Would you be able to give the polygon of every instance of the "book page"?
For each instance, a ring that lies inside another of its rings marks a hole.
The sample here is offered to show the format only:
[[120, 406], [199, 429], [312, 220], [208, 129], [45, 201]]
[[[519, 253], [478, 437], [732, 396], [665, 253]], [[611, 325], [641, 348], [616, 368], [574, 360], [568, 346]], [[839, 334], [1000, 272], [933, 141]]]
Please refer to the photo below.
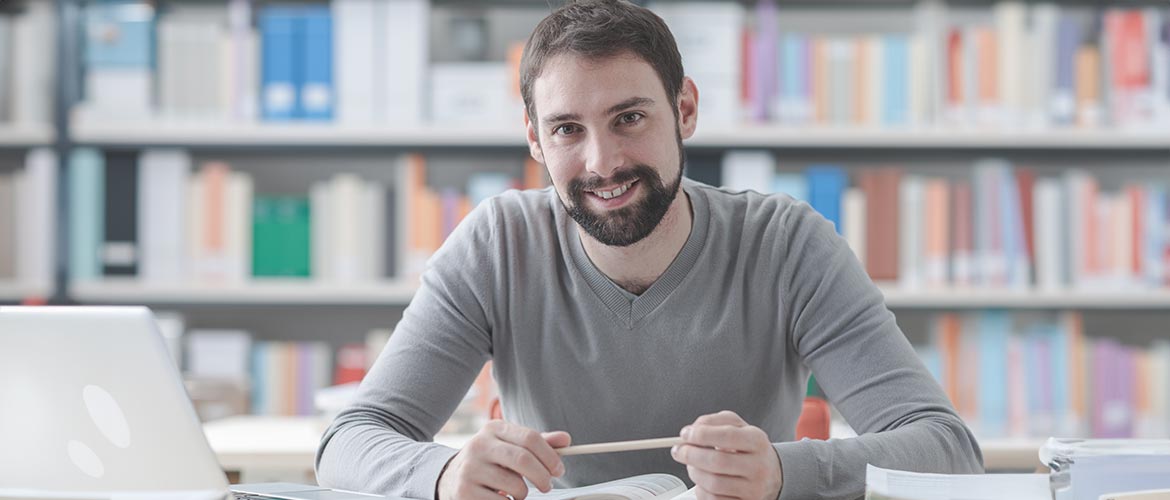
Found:
[[686, 485], [678, 478], [667, 474], [646, 474], [577, 488], [555, 489], [547, 493], [541, 493], [533, 489], [527, 498], [531, 500], [633, 500], [670, 499], [686, 491]]
[[1003, 498], [1004, 492], [1010, 492], [1013, 500], [1051, 500], [1048, 474], [942, 474], [920, 473], [883, 469], [867, 464], [865, 500], [994, 500]]

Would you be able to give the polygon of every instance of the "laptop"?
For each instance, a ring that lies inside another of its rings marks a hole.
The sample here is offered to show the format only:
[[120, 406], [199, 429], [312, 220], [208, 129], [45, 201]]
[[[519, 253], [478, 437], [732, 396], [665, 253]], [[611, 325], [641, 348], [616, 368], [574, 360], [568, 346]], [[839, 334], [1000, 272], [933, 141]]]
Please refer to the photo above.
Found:
[[0, 307], [0, 499], [173, 500], [273, 499], [292, 500], [369, 500], [383, 497], [287, 483], [273, 483], [230, 486], [210, 447], [175, 366], [156, 327], [152, 313], [146, 307]]

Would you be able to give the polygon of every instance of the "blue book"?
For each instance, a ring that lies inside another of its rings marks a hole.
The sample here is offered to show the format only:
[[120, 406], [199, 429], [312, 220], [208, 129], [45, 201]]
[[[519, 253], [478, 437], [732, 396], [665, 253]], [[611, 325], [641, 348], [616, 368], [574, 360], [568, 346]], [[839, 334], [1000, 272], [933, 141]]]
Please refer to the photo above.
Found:
[[1026, 287], [1030, 281], [1026, 243], [1024, 234], [1023, 217], [1018, 186], [1013, 168], [1005, 167], [997, 172], [1001, 205], [999, 206], [1001, 238], [1003, 245], [1003, 253], [1006, 260], [1006, 276], [1008, 285], [1016, 287]]
[[304, 39], [297, 36], [297, 32], [302, 30], [297, 26], [304, 22], [299, 8], [283, 6], [271, 6], [262, 9], [259, 18], [259, 24], [262, 47], [261, 80], [261, 96], [262, 118], [267, 121], [288, 121], [297, 117], [298, 89], [300, 85], [301, 59], [297, 54], [303, 52], [296, 46]]
[[251, 373], [252, 377], [251, 384], [251, 413], [257, 415], [266, 414], [269, 403], [268, 398], [271, 397], [267, 392], [269, 367], [267, 367], [269, 346], [269, 342], [257, 342], [253, 347], [251, 352], [252, 360]]
[[303, 77], [300, 81], [298, 116], [308, 120], [331, 121], [334, 115], [333, 52], [332, 18], [329, 6], [308, 6], [303, 9], [303, 59]]
[[782, 36], [781, 60], [778, 68], [780, 73], [779, 78], [780, 107], [779, 114], [782, 120], [786, 122], [795, 122], [802, 121], [811, 109], [810, 94], [808, 87], [808, 41], [805, 35], [788, 33]]
[[1138, 277], [1146, 284], [1153, 287], [1161, 286], [1161, 278], [1164, 271], [1163, 256], [1163, 250], [1167, 245], [1165, 226], [1167, 222], [1166, 215], [1164, 211], [1166, 194], [1164, 188], [1160, 186], [1151, 186], [1145, 190], [1145, 196], [1146, 205], [1143, 209], [1145, 219], [1142, 268], [1147, 270], [1146, 276]]
[[90, 148], [74, 149], [71, 155], [69, 165], [69, 210], [70, 258], [69, 267], [71, 279], [75, 281], [89, 281], [96, 280], [102, 276], [102, 268], [100, 250], [105, 237], [104, 221], [105, 203], [104, 199], [105, 187], [105, 173], [104, 158], [98, 150]]
[[1051, 347], [1048, 351], [1052, 357], [1049, 363], [1052, 383], [1052, 414], [1058, 417], [1056, 424], [1056, 428], [1059, 432], [1063, 432], [1059, 417], [1066, 414], [1072, 404], [1072, 396], [1069, 392], [1069, 381], [1072, 377], [1072, 369], [1069, 365], [1069, 359], [1071, 355], [1070, 332], [1065, 331], [1061, 326], [1053, 324], [1047, 326], [1045, 333], [1048, 337], [1048, 342]]
[[468, 194], [473, 206], [477, 206], [480, 202], [513, 188], [515, 179], [510, 175], [500, 172], [478, 172], [471, 175], [468, 181]]
[[1011, 334], [1011, 318], [1007, 311], [985, 311], [980, 314], [978, 340], [978, 365], [979, 369], [978, 412], [983, 437], [1001, 437], [1006, 434], [1008, 414], [1008, 391], [1007, 366], [1008, 341]]
[[834, 225], [838, 234], [842, 234], [841, 206], [843, 194], [847, 186], [848, 179], [844, 169], [834, 166], [812, 166], [806, 170], [809, 188], [808, 195], [808, 201], [811, 206]]
[[883, 41], [883, 54], [885, 62], [884, 108], [882, 112], [882, 124], [889, 126], [898, 126], [907, 125], [909, 121], [909, 92], [910, 70], [909, 44], [906, 35], [886, 35]]
[[809, 196], [808, 189], [808, 179], [803, 175], [796, 173], [776, 173], [773, 179], [772, 192], [787, 194], [796, 200], [807, 201]]
[[91, 68], [128, 68], [147, 69], [152, 67], [154, 58], [154, 35], [155, 23], [154, 9], [151, 5], [138, 1], [114, 0], [96, 0], [88, 3], [85, 8], [85, 64]]

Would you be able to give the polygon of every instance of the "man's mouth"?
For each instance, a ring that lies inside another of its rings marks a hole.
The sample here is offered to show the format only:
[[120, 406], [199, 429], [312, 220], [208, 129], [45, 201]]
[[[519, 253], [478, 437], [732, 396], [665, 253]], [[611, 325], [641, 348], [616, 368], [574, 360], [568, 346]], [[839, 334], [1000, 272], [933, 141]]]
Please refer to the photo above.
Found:
[[611, 199], [620, 196], [626, 192], [631, 186], [637, 182], [637, 178], [627, 183], [610, 190], [589, 190], [589, 192], [603, 199]]

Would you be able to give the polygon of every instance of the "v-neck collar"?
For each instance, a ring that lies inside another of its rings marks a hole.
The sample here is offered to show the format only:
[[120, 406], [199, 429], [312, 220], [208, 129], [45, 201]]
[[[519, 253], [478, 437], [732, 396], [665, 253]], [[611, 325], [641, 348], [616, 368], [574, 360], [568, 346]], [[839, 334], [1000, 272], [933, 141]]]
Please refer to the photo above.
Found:
[[566, 243], [570, 247], [568, 254], [573, 265], [585, 278], [588, 284], [598, 297], [617, 317], [628, 328], [633, 328], [636, 323], [664, 302], [667, 297], [680, 285], [698, 260], [706, 241], [710, 215], [706, 193], [697, 187], [694, 181], [684, 178], [681, 186], [689, 197], [693, 214], [691, 231], [682, 249], [665, 271], [646, 291], [632, 299], [616, 284], [597, 268], [584, 250], [576, 224], [569, 216], [561, 217], [563, 230], [567, 233]]

